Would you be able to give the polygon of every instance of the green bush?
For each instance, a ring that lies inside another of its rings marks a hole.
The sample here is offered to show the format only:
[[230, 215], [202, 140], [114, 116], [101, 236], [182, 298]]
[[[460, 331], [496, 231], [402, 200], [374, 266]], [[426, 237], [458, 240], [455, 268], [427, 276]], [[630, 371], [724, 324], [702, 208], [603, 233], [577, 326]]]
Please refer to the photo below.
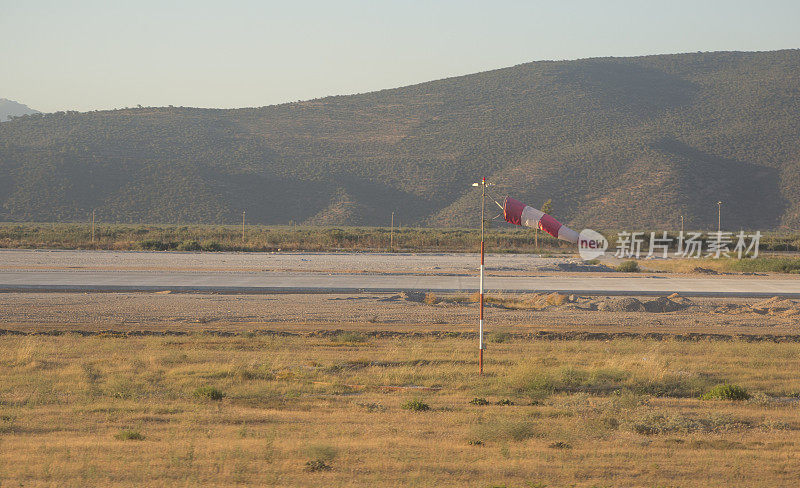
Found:
[[490, 403], [490, 402], [484, 398], [479, 398], [477, 397], [472, 399], [469, 403], [475, 405], [482, 406], [491, 404]]
[[201, 249], [204, 251], [216, 252], [225, 250], [224, 248], [219, 242], [211, 240], [204, 240], [201, 244]]
[[727, 400], [740, 401], [749, 399], [751, 395], [746, 390], [740, 386], [731, 384], [720, 384], [715, 386], [700, 397], [704, 400]]
[[194, 396], [198, 398], [219, 401], [225, 396], [223, 392], [214, 387], [208, 386], [203, 386], [197, 388], [194, 392]]
[[114, 436], [120, 440], [144, 440], [144, 435], [140, 431], [136, 430], [128, 429], [124, 429]]
[[404, 409], [414, 411], [425, 411], [430, 410], [430, 406], [426, 403], [422, 402], [423, 401], [417, 399], [413, 399], [402, 404], [401, 407]]
[[616, 267], [617, 271], [622, 272], [627, 272], [631, 273], [640, 271], [637, 261], [630, 260], [629, 261], [625, 261], [621, 263]]
[[184, 240], [177, 246], [177, 250], [182, 251], [199, 251], [202, 249], [201, 245], [198, 241], [194, 240]]

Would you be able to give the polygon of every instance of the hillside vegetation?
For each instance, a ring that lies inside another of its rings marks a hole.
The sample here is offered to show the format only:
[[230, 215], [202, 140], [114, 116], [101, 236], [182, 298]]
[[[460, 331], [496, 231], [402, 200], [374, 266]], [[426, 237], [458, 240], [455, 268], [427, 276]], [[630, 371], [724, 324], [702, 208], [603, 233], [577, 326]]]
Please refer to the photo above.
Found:
[[[228, 225], [116, 224], [97, 224], [93, 236], [91, 224], [19, 223], [0, 223], [0, 249], [82, 249], [105, 250], [194, 251], [230, 251], [253, 252], [297, 251], [308, 252], [384, 252], [390, 250], [397, 252], [476, 252], [480, 249], [480, 228], [356, 227], [287, 226], [248, 225], [243, 236], [241, 226]], [[737, 252], [730, 252], [731, 259], [697, 258], [676, 258], [678, 237], [674, 233], [667, 235], [672, 241], [669, 260], [647, 260], [647, 268], [678, 272], [800, 272], [800, 260], [795, 256], [800, 250], [800, 233], [768, 232], [759, 239], [760, 259], [736, 259]], [[535, 240], [531, 229], [516, 226], [509, 228], [488, 228], [485, 234], [486, 248], [492, 253], [576, 253], [573, 245], [545, 234]], [[613, 256], [619, 247], [617, 234], [608, 230], [609, 248], [606, 255]], [[765, 253], [776, 253], [785, 257], [776, 259], [765, 257]], [[648, 255], [649, 243], [644, 242], [641, 257]], [[703, 244], [703, 249], [709, 250], [710, 243], [707, 239]]]
[[715, 228], [718, 200], [723, 201], [723, 229], [795, 227], [800, 218], [800, 49], [758, 53], [722, 52], [535, 63], [389, 90], [257, 108], [222, 110], [169, 107], [25, 116], [0, 125], [0, 221], [86, 221], [93, 207], [104, 222], [197, 223], [236, 223], [246, 208], [248, 222], [260, 224], [388, 225], [392, 210], [402, 225], [474, 226], [479, 199], [470, 184], [484, 174], [497, 184], [492, 193], [509, 194], [537, 206], [552, 198], [554, 214], [575, 227], [676, 229], [681, 213], [691, 228]]

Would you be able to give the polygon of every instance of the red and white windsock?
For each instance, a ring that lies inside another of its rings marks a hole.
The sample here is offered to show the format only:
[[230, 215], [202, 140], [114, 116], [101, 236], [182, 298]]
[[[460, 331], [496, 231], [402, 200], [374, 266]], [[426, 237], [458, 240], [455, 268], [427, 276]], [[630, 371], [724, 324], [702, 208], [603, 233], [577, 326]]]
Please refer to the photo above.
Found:
[[578, 243], [580, 236], [577, 232], [569, 228], [558, 221], [551, 216], [539, 210], [526, 205], [510, 197], [505, 197], [503, 205], [503, 213], [505, 221], [512, 224], [538, 228], [559, 239], [574, 243]]

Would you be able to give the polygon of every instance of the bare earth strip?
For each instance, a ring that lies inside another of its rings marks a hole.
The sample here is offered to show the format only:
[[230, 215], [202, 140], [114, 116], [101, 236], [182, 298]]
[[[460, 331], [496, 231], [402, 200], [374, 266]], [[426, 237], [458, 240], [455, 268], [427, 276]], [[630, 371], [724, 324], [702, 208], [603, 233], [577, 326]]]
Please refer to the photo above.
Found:
[[[133, 332], [142, 330], [194, 332], [217, 331], [240, 333], [251, 331], [288, 331], [306, 333], [322, 330], [338, 330], [412, 332], [475, 332], [477, 304], [441, 302], [433, 305], [406, 300], [397, 294], [328, 295], [320, 294], [239, 295], [138, 293], [97, 294], [51, 293], [13, 293], [0, 295], [0, 328], [28, 332], [62, 330]], [[667, 313], [591, 310], [591, 303], [613, 303], [616, 298], [587, 297], [575, 299], [585, 301], [548, 307], [542, 310], [509, 309], [496, 306], [486, 307], [487, 332], [533, 333], [540, 331], [620, 332], [683, 334], [690, 333], [773, 335], [799, 334], [800, 316], [789, 310], [772, 313], [750, 308], [758, 299], [695, 298], [688, 308]]]
[[[330, 253], [286, 254], [88, 252], [75, 251], [0, 251], [0, 291], [121, 292], [144, 291], [216, 292], [231, 293], [384, 293], [402, 291], [470, 292], [476, 289], [475, 256], [458, 254], [404, 254], [392, 255]], [[542, 258], [530, 255], [489, 255], [486, 282], [487, 290], [521, 293], [537, 291], [603, 295], [665, 295], [677, 292], [687, 296], [765, 297], [775, 296], [800, 297], [800, 280], [790, 275], [771, 276], [735, 275], [704, 277], [667, 274], [640, 274], [608, 273], [602, 265], [586, 265], [570, 258]]]

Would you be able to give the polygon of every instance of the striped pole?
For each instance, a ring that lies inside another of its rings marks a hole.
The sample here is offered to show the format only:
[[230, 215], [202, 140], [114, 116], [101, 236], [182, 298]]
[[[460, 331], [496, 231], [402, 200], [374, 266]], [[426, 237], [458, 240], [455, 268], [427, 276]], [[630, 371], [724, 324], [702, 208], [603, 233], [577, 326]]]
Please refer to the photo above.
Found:
[[484, 234], [485, 216], [484, 218], [485, 204], [485, 198], [486, 178], [483, 176], [481, 184], [482, 188], [481, 211], [481, 232], [480, 265], [480, 285], [479, 292], [480, 298], [479, 321], [479, 374], [483, 375], [483, 351], [484, 347], [483, 342], [484, 301], [484, 289], [483, 285], [484, 271], [484, 253], [485, 247]]
[[478, 360], [479, 370], [479, 374], [483, 375], [483, 352], [484, 348], [483, 333], [484, 311], [484, 288], [483, 284], [484, 278], [484, 265], [485, 243], [485, 206], [486, 186], [492, 186], [486, 183], [486, 179], [484, 176], [480, 182], [472, 183], [472, 187], [481, 187], [482, 192], [481, 197], [481, 235], [480, 258], [480, 273], [479, 298], [480, 302], [479, 317], [479, 356]]

